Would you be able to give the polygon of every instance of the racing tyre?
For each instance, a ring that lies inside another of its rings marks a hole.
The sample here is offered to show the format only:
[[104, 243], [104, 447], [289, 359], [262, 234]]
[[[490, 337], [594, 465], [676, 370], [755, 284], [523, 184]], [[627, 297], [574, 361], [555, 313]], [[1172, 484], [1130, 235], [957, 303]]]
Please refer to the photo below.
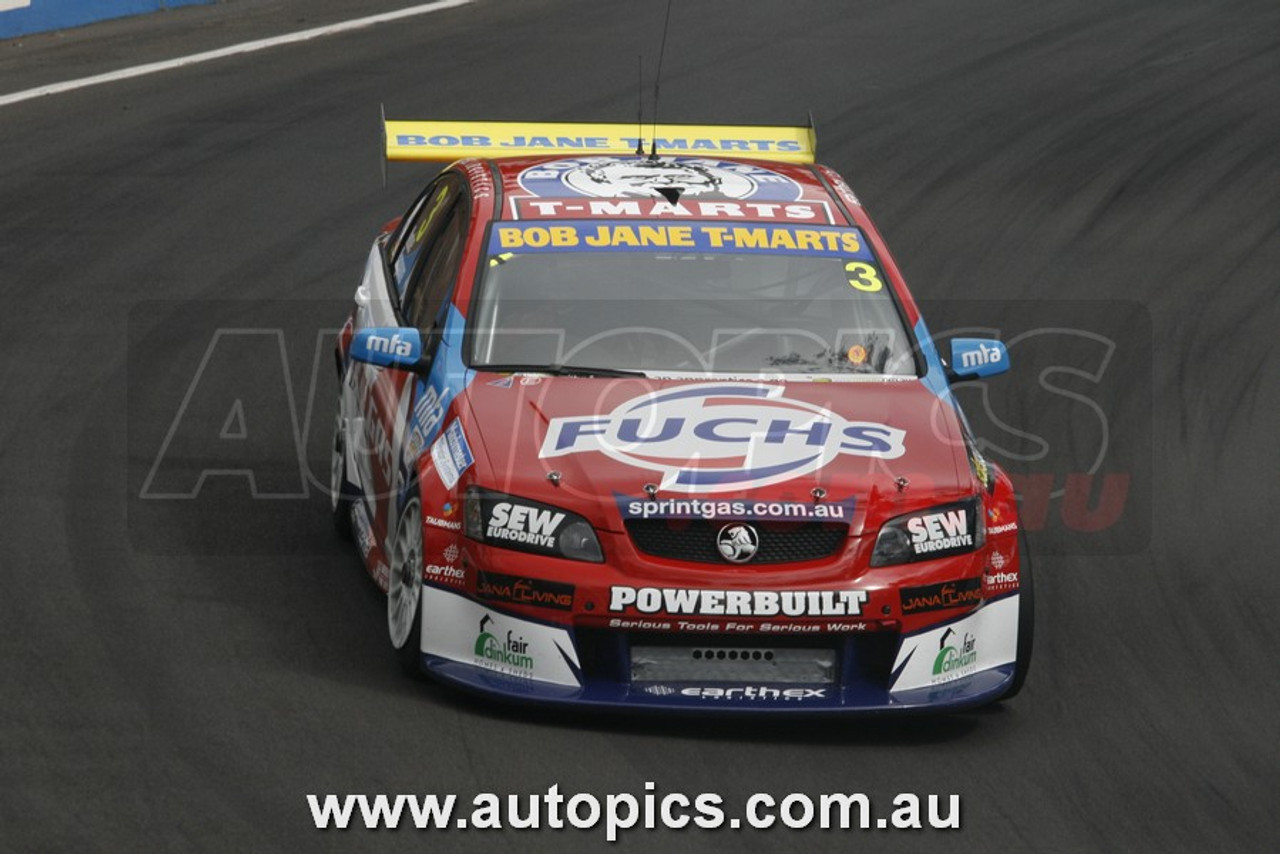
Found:
[[410, 490], [410, 497], [397, 519], [391, 557], [390, 577], [388, 584], [387, 606], [389, 638], [402, 668], [411, 675], [420, 676], [420, 657], [421, 635], [420, 608], [422, 585], [422, 524], [420, 500], [416, 484]]
[[348, 484], [346, 473], [345, 439], [342, 427], [342, 418], [340, 413], [336, 418], [331, 456], [331, 469], [330, 490], [334, 530], [344, 540], [353, 540], [351, 513], [354, 497], [353, 491]]
[[1017, 648], [1014, 677], [1010, 687], [1001, 699], [1006, 700], [1013, 698], [1021, 691], [1028, 673], [1031, 659], [1034, 633], [1034, 590], [1031, 558], [1024, 532], [1019, 532], [1019, 606]]

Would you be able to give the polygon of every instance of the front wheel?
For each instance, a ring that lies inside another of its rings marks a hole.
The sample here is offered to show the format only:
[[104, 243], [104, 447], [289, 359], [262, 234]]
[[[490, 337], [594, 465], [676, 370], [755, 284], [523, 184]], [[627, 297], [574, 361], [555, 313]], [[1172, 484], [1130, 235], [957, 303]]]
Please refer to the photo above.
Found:
[[1014, 677], [1009, 688], [1001, 699], [1006, 700], [1015, 696], [1021, 691], [1027, 677], [1031, 660], [1034, 632], [1034, 590], [1031, 559], [1024, 532], [1019, 532], [1019, 604], [1017, 646]]
[[411, 498], [406, 503], [397, 520], [392, 550], [387, 605], [389, 639], [402, 667], [406, 672], [416, 675], [420, 673], [421, 624], [419, 616], [422, 586], [422, 524], [420, 500], [414, 485]]
[[330, 482], [331, 506], [334, 529], [339, 536], [347, 541], [353, 539], [353, 531], [351, 517], [354, 495], [347, 483], [346, 468], [345, 437], [341, 413], [336, 417], [331, 456], [331, 477]]

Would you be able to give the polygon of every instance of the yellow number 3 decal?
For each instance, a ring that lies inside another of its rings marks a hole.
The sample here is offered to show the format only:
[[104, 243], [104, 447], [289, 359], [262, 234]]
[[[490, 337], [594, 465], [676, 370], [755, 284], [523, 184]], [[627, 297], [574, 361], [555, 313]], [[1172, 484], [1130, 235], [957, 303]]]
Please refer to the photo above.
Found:
[[851, 286], [863, 292], [880, 292], [883, 288], [883, 283], [874, 267], [867, 263], [858, 261], [850, 261], [845, 266], [845, 270], [849, 277], [848, 281]]

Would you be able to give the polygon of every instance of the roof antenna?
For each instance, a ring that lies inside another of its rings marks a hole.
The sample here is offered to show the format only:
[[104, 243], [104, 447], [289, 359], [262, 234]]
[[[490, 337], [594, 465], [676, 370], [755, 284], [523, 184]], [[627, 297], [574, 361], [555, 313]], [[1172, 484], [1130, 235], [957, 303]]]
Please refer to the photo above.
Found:
[[385, 104], [380, 101], [380, 130], [382, 142], [382, 150], [380, 153], [379, 160], [381, 172], [382, 186], [384, 190], [387, 188], [387, 144]]
[[641, 53], [638, 57], [638, 100], [637, 123], [638, 129], [637, 144], [635, 156], [644, 156], [643, 137], [643, 56]]
[[657, 143], [658, 109], [660, 86], [660, 80], [663, 60], [665, 53], [665, 46], [667, 39], [672, 4], [672, 0], [668, 0], [658, 65], [655, 81], [653, 132], [653, 136], [649, 158], [652, 161], [657, 160]]

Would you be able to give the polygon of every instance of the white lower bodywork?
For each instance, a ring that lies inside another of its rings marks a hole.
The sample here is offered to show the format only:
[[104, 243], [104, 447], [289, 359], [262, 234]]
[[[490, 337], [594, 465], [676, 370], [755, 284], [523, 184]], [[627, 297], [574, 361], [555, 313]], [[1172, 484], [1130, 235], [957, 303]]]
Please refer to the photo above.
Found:
[[984, 605], [964, 618], [907, 638], [902, 642], [892, 671], [898, 674], [890, 689], [892, 693], [942, 685], [1016, 660], [1020, 595], [1012, 595]]

